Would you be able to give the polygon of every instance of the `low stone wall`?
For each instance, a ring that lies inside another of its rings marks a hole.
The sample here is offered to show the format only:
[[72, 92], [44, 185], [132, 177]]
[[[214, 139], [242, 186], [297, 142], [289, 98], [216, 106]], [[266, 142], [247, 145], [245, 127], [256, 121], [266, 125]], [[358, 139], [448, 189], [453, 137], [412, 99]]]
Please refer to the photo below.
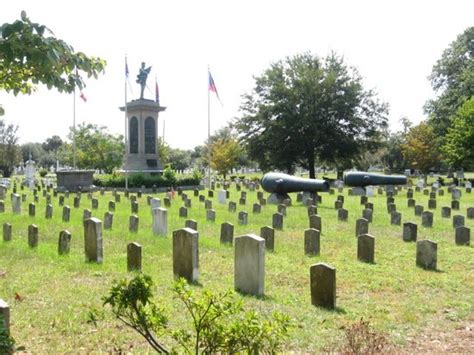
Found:
[[67, 190], [73, 192], [80, 190], [83, 191], [91, 191], [94, 187], [93, 182], [93, 178], [94, 170], [66, 170], [62, 171], [56, 171], [57, 181], [57, 191], [65, 191]]

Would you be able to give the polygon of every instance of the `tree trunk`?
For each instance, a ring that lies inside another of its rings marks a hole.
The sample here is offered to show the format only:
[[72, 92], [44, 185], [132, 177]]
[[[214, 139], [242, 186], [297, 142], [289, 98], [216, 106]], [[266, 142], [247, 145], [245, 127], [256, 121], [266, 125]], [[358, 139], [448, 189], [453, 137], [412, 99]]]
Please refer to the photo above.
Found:
[[309, 177], [311, 179], [315, 179], [316, 175], [315, 174], [315, 168], [314, 166], [315, 162], [314, 155], [312, 155], [308, 157], [308, 161]]

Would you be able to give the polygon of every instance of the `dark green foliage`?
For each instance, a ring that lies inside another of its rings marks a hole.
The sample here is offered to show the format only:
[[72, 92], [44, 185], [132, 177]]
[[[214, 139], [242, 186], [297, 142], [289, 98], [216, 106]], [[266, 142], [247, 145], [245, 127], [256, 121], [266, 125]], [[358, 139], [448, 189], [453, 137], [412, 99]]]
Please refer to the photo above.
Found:
[[437, 95], [434, 99], [428, 101], [425, 106], [425, 110], [429, 115], [429, 123], [433, 128], [436, 135], [442, 140], [452, 123], [451, 118], [462, 104], [474, 95], [474, 27], [469, 27], [453, 41], [433, 67], [432, 72], [430, 76], [431, 84]]
[[357, 71], [346, 66], [342, 58], [332, 53], [323, 60], [309, 53], [305, 53], [273, 64], [257, 79], [252, 93], [245, 96], [241, 108], [244, 116], [236, 120], [234, 124], [246, 146], [250, 157], [258, 162], [263, 170], [278, 169], [292, 173], [297, 165], [309, 169], [311, 179], [315, 176], [314, 168], [316, 159], [341, 166], [356, 158], [367, 150], [376, 148], [381, 138], [381, 132], [387, 125], [387, 106], [377, 101], [373, 92], [364, 90], [361, 77]]
[[17, 134], [18, 130], [18, 125], [8, 124], [2, 119], [0, 122], [0, 169], [4, 177], [9, 177], [13, 171], [14, 166], [20, 162], [20, 151], [17, 144], [19, 138]]
[[103, 72], [105, 65], [105, 61], [96, 57], [87, 57], [83, 52], [74, 52], [74, 48], [62, 40], [54, 37], [53, 33], [45, 26], [31, 21], [22, 10], [21, 19], [11, 23], [5, 23], [0, 26], [0, 90], [12, 91], [15, 95], [19, 93], [30, 94], [40, 82], [50, 89], [54, 86], [58, 91], [72, 93], [75, 87], [83, 88], [85, 85], [83, 80], [76, 70], [80, 71], [89, 77], [97, 77], [99, 73]]
[[[129, 176], [128, 182], [128, 186], [132, 188], [139, 188], [143, 186], [150, 189], [154, 185], [158, 188], [162, 187], [181, 186], [192, 186], [201, 184], [199, 176], [195, 177], [177, 179], [177, 178], [169, 180], [163, 175], [154, 175], [134, 174]], [[108, 175], [94, 175], [94, 185], [100, 187], [125, 187], [125, 175], [112, 174]]]
[[103, 298], [104, 305], [110, 305], [115, 316], [127, 325], [135, 330], [146, 339], [153, 348], [159, 352], [168, 353], [165, 347], [156, 340], [156, 335], [161, 333], [166, 327], [167, 323], [167, 319], [164, 315], [164, 310], [152, 302], [153, 294], [151, 289], [153, 284], [150, 276], [140, 274], [128, 282], [126, 280], [116, 281], [112, 288], [109, 295]]
[[251, 353], [268, 352], [272, 353], [281, 350], [281, 345], [286, 338], [290, 325], [289, 318], [279, 313], [275, 312], [270, 320], [262, 320], [254, 311], [244, 312], [242, 302], [238, 301], [231, 292], [215, 294], [206, 290], [198, 297], [183, 278], [175, 282], [173, 289], [177, 299], [183, 303], [189, 315], [192, 330], [181, 329], [175, 330], [167, 330], [167, 318], [164, 314], [164, 310], [155, 305], [151, 289], [153, 284], [149, 276], [140, 274], [128, 282], [124, 280], [115, 283], [108, 296], [104, 298], [104, 305], [109, 304], [117, 318], [140, 333], [154, 349], [160, 352], [167, 352], [166, 348], [157, 341], [157, 335], [169, 333], [174, 340], [179, 344], [180, 348], [172, 350], [179, 353], [231, 353], [244, 352]]
[[40, 177], [44, 177], [48, 174], [48, 170], [44, 169], [41, 169], [39, 172]]
[[452, 166], [465, 168], [467, 170], [474, 167], [474, 97], [465, 102], [451, 119], [452, 125], [448, 130], [444, 145], [442, 149], [446, 159]]

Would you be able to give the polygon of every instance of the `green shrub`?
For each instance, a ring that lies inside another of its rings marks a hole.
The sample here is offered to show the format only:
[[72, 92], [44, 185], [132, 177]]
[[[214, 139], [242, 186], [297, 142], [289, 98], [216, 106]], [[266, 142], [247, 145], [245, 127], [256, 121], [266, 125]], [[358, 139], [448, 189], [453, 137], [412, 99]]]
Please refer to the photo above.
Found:
[[40, 177], [44, 178], [48, 173], [48, 170], [44, 169], [41, 169], [40, 171], [39, 169], [39, 173]]
[[[128, 178], [128, 186], [131, 188], [141, 188], [143, 185], [146, 188], [150, 188], [154, 185], [158, 188], [177, 186], [199, 185], [201, 179], [189, 178], [176, 179], [173, 172], [166, 175], [147, 175], [139, 173], [137, 174], [131, 174]], [[94, 176], [94, 185], [100, 187], [121, 188], [125, 188], [125, 176], [116, 174], [104, 175], [98, 175]]]
[[244, 312], [241, 300], [237, 300], [232, 291], [216, 294], [206, 290], [198, 297], [183, 278], [175, 282], [173, 289], [176, 299], [183, 303], [189, 315], [190, 325], [189, 329], [168, 329], [168, 320], [164, 309], [154, 304], [152, 289], [153, 284], [150, 276], [139, 274], [129, 281], [125, 280], [115, 282], [108, 296], [103, 298], [104, 305], [110, 305], [115, 316], [145, 338], [153, 349], [161, 353], [170, 352], [157, 338], [168, 333], [181, 347], [172, 351], [178, 353], [233, 353], [244, 352], [250, 354], [256, 354], [260, 352], [273, 353], [281, 350], [281, 345], [286, 338], [290, 327], [290, 318], [275, 311], [269, 320], [263, 319], [254, 311]]

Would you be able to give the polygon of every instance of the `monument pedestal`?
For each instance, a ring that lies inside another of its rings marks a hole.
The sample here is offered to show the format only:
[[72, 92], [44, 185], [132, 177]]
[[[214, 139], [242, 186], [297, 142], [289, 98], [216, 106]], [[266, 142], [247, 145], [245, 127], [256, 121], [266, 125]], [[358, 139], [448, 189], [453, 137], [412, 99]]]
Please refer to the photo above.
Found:
[[93, 189], [93, 178], [94, 170], [61, 170], [56, 172], [57, 178], [57, 191], [63, 192], [67, 190], [72, 192], [83, 191], [89, 191]]
[[166, 107], [162, 107], [156, 101], [145, 99], [138, 99], [127, 103], [125, 107], [120, 107], [120, 110], [126, 112], [128, 129], [126, 150], [124, 158], [124, 162], [123, 171], [127, 173], [159, 173], [163, 171], [163, 167], [159, 159], [157, 143], [158, 121], [159, 112], [165, 111]]

